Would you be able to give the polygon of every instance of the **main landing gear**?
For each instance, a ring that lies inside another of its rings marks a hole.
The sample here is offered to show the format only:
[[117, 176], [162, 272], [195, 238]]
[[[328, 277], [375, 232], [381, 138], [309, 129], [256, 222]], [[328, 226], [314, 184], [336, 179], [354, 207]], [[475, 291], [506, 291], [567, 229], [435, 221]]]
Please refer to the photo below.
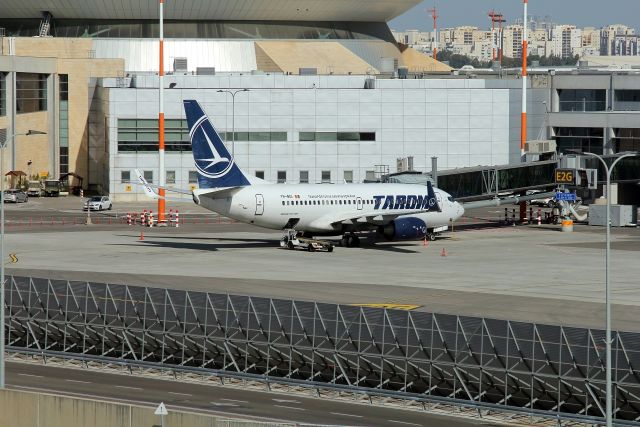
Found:
[[353, 233], [348, 233], [343, 236], [341, 240], [341, 246], [346, 247], [359, 247], [360, 243], [360, 240], [358, 236]]

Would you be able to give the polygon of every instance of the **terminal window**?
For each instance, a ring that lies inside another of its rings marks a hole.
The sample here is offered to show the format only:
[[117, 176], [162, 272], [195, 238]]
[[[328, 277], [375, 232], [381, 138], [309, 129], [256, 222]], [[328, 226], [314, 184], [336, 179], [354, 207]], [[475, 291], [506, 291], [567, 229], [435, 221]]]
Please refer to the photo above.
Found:
[[193, 171], [193, 170], [188, 172], [188, 183], [191, 184], [197, 184], [198, 182], [198, 175], [197, 171]]
[[346, 183], [353, 183], [353, 171], [351, 170], [345, 170], [343, 173], [343, 178]]
[[287, 131], [277, 131], [275, 132], [221, 132], [220, 134], [224, 141], [232, 141], [255, 142], [261, 141], [266, 142], [287, 142]]
[[286, 171], [278, 171], [277, 174], [277, 183], [286, 183]]
[[340, 141], [376, 141], [376, 136], [375, 132], [299, 132], [299, 141], [335, 142]]
[[0, 73], [0, 116], [6, 116], [6, 74], [4, 73]]
[[130, 173], [130, 171], [123, 171], [125, 170], [121, 171], [121, 183], [124, 184], [130, 183], [131, 178]]
[[307, 171], [301, 171], [303, 170], [299, 171], [299, 182], [302, 183], [309, 183], [309, 172]]
[[166, 184], [175, 184], [176, 182], [176, 171], [174, 170], [167, 170], [166, 173]]
[[322, 171], [321, 174], [321, 182], [324, 183], [330, 183], [331, 181], [331, 171]]
[[265, 174], [264, 171], [255, 171], [255, 176], [260, 179], [264, 179]]
[[604, 111], [606, 108], [606, 89], [558, 89], [559, 103], [559, 110], [562, 112], [576, 112], [599, 111]]
[[18, 114], [25, 113], [29, 113], [41, 111], [46, 111], [47, 107], [47, 75], [36, 73], [16, 73], [16, 111]]
[[145, 180], [149, 183], [153, 183], [153, 171], [149, 171], [147, 170], [142, 172]]
[[[159, 139], [157, 119], [118, 119], [118, 152], [158, 151], [158, 143]], [[174, 152], [191, 151], [189, 132], [186, 120], [174, 119], [167, 119], [165, 122], [165, 150], [169, 152]]]

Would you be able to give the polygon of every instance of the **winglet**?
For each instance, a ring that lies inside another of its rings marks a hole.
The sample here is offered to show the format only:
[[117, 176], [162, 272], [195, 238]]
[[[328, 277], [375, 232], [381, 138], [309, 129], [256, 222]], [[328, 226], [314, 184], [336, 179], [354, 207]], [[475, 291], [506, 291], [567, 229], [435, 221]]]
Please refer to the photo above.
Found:
[[138, 169], [135, 169], [136, 174], [139, 181], [142, 185], [146, 196], [157, 200], [160, 196], [150, 187], [148, 182], [146, 181], [141, 173]]

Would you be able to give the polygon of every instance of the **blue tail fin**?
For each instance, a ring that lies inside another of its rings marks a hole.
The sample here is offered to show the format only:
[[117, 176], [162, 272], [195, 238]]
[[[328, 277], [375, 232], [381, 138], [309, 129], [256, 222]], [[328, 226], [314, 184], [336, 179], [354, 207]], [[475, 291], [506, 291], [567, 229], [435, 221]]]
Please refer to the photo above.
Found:
[[438, 202], [436, 194], [430, 181], [427, 181], [427, 210], [431, 211], [434, 210], [439, 212], [442, 210], [441, 209]]
[[245, 186], [250, 185], [249, 181], [235, 163], [233, 158], [224, 145], [219, 135], [197, 101], [193, 100], [184, 100], [184, 107], [190, 134], [192, 150], [196, 169], [198, 173], [198, 183], [200, 189]]

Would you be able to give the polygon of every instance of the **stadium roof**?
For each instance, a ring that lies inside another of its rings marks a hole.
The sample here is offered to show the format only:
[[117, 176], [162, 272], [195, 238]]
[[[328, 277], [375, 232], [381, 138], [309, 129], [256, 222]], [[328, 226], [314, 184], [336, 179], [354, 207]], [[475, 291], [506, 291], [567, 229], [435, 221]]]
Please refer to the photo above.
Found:
[[[242, 20], [336, 21], [387, 22], [418, 4], [421, 0], [232, 0], [165, 0], [165, 20]], [[1, 0], [0, 5], [0, 17], [6, 19], [27, 18], [40, 18], [43, 12], [48, 11], [57, 19], [143, 20], [158, 18], [158, 0]]]

